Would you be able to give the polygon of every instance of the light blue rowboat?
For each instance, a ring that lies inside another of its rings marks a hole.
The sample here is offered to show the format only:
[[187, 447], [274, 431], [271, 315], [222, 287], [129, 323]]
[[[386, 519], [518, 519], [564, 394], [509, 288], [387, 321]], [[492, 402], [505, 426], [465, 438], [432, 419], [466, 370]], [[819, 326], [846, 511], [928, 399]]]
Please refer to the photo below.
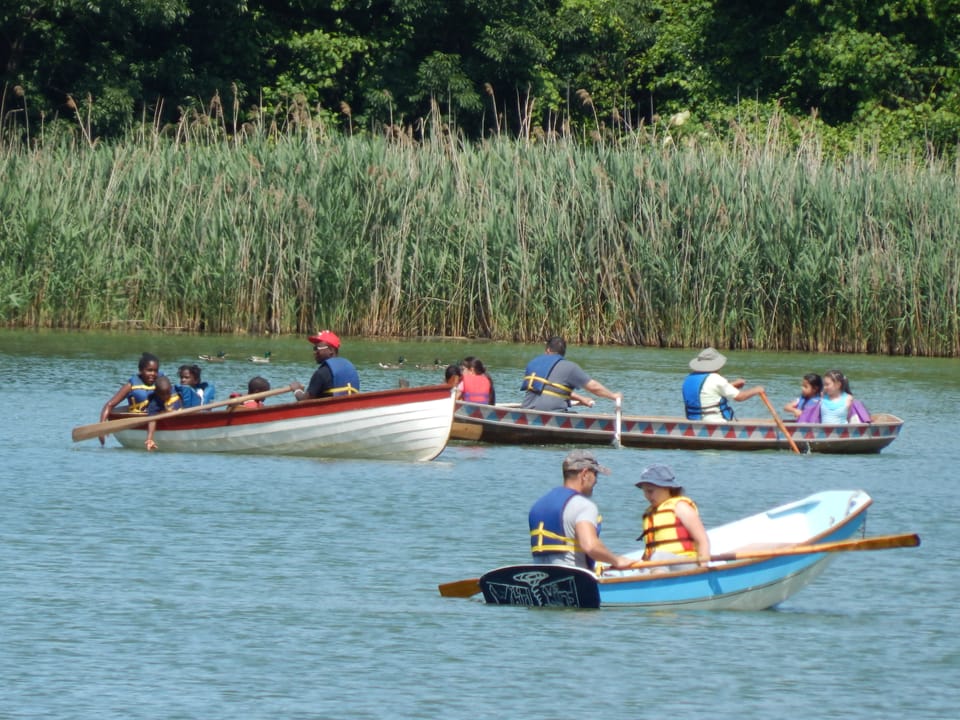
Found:
[[[598, 577], [593, 572], [569, 567], [530, 564], [500, 568], [480, 577], [479, 588], [488, 603], [531, 606], [630, 607], [665, 609], [709, 609], [762, 610], [781, 603], [818, 577], [839, 551], [906, 547], [920, 544], [917, 535], [887, 536], [863, 539], [867, 509], [873, 500], [863, 491], [850, 490], [827, 491], [709, 530], [713, 561], [707, 566], [687, 565], [657, 566], [625, 571], [605, 571]], [[627, 555], [641, 562], [642, 549]], [[812, 546], [823, 550], [807, 550]]]

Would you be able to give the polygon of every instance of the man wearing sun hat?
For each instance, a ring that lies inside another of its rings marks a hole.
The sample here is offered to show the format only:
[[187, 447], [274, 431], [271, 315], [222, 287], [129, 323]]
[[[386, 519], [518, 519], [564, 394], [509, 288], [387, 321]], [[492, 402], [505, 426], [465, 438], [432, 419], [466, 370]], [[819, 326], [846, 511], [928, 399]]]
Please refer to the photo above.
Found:
[[687, 419], [711, 422], [723, 422], [734, 419], [734, 413], [730, 401], [743, 401], [763, 393], [765, 389], [761, 386], [756, 386], [746, 390], [742, 389], [746, 381], [741, 378], [731, 382], [717, 372], [725, 365], [727, 358], [711, 346], [700, 352], [689, 364], [690, 372], [683, 384], [682, 391]]
[[597, 561], [618, 569], [626, 569], [633, 561], [629, 558], [615, 554], [607, 548], [599, 538], [600, 516], [596, 504], [590, 499], [600, 474], [609, 474], [609, 469], [601, 465], [590, 451], [573, 450], [565, 458], [562, 465], [563, 485], [552, 489], [536, 501], [529, 512], [530, 541], [534, 563], [562, 565], [592, 569]]
[[290, 383], [295, 390], [296, 399], [301, 400], [350, 394], [360, 392], [360, 380], [356, 369], [350, 361], [339, 357], [340, 338], [330, 330], [323, 330], [308, 338], [314, 349], [314, 356], [318, 365], [305, 391], [299, 382]]

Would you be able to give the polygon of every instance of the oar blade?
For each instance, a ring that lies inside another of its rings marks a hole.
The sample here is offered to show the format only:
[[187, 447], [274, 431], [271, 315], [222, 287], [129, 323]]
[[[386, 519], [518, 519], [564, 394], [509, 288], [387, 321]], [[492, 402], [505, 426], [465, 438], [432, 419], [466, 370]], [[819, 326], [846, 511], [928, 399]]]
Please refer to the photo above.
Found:
[[438, 585], [438, 588], [441, 596], [445, 597], [462, 598], [468, 598], [480, 593], [481, 590], [479, 578], [471, 578]]

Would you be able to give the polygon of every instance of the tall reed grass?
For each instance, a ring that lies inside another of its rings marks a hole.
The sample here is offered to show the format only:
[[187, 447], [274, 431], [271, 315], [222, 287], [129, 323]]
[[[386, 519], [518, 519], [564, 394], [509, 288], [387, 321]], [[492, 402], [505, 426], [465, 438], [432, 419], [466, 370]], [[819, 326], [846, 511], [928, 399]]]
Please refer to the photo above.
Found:
[[958, 310], [960, 265], [960, 166], [916, 158], [882, 159], [867, 151], [828, 161], [813, 137], [800, 145], [778, 141], [775, 130], [729, 142], [674, 142], [648, 132], [614, 142], [496, 140], [472, 146], [439, 126], [422, 139], [344, 138], [298, 129], [202, 142], [178, 131], [172, 140], [149, 134], [121, 145], [0, 148], [0, 322], [12, 326], [84, 328], [118, 323], [199, 331], [303, 332], [323, 325], [347, 334], [472, 336], [533, 342], [555, 332], [579, 342], [960, 356]]

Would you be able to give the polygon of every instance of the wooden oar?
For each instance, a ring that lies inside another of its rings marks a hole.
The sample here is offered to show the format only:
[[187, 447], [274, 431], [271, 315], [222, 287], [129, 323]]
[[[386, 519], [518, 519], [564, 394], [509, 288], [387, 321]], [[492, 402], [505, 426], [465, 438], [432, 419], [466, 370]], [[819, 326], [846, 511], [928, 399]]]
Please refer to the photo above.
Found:
[[765, 392], [761, 392], [760, 396], [764, 403], [767, 407], [779, 429], [785, 436], [793, 452], [799, 454], [800, 452], [790, 433], [787, 429], [782, 419], [772, 405], [769, 400]]
[[283, 387], [257, 393], [235, 397], [227, 400], [151, 415], [144, 414], [138, 417], [124, 418], [76, 427], [72, 432], [72, 440], [76, 442], [106, 435], [117, 431], [145, 425], [152, 421], [162, 420], [172, 417], [177, 417], [215, 408], [240, 404], [252, 400], [258, 400], [292, 391], [292, 386], [288, 385]]
[[614, 435], [612, 443], [613, 447], [619, 449], [621, 445], [622, 417], [622, 398], [618, 396], [615, 402], [615, 418]]
[[438, 585], [438, 588], [441, 596], [446, 597], [467, 598], [481, 592], [480, 582], [480, 578], [471, 578]]
[[[766, 559], [784, 556], [815, 554], [829, 552], [879, 550], [906, 547], [916, 547], [920, 545], [920, 539], [918, 533], [879, 536], [854, 540], [838, 541], [827, 543], [804, 545], [800, 544], [760, 551], [743, 551], [711, 555], [711, 561], [732, 561]], [[674, 558], [665, 560], [638, 562], [631, 565], [631, 569], [641, 569], [651, 567], [686, 564], [696, 564], [698, 560], [685, 558]]]
[[[748, 551], [717, 554], [711, 556], [711, 561], [733, 561], [767, 559], [784, 556], [825, 553], [830, 552], [878, 550], [908, 547], [916, 547], [920, 545], [919, 534], [911, 533], [816, 544], [804, 545], [795, 545], [763, 551]], [[438, 585], [441, 596], [446, 597], [467, 598], [481, 592], [480, 578], [471, 578]], [[631, 565], [629, 569], [641, 569], [674, 565], [696, 565], [697, 559], [673, 558], [664, 560], [650, 561], [639, 561]], [[617, 576], [612, 576], [607, 579], [613, 579]]]

